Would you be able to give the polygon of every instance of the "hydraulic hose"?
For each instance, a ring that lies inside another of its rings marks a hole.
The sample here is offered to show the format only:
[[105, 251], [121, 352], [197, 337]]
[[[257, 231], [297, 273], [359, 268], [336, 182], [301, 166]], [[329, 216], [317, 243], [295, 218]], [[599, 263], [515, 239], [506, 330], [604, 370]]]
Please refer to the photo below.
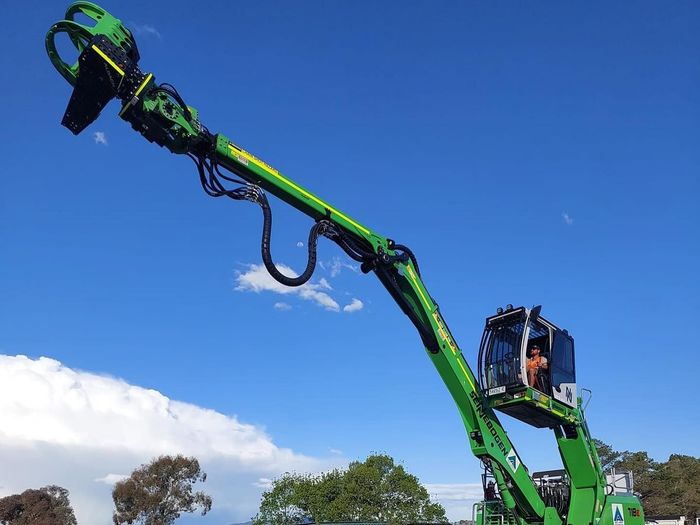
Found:
[[407, 246], [400, 244], [394, 244], [393, 248], [401, 251], [405, 253], [410, 259], [419, 277], [421, 276], [420, 270], [417, 259], [414, 254]]
[[271, 250], [272, 214], [265, 194], [260, 194], [258, 202], [262, 209], [264, 221], [262, 235], [261, 250], [263, 262], [267, 270], [274, 279], [286, 286], [295, 287], [305, 284], [313, 276], [317, 261], [317, 238], [324, 233], [328, 226], [327, 221], [318, 221], [310, 230], [307, 243], [308, 247], [308, 258], [306, 267], [303, 273], [297, 277], [289, 277], [280, 272], [272, 259]]

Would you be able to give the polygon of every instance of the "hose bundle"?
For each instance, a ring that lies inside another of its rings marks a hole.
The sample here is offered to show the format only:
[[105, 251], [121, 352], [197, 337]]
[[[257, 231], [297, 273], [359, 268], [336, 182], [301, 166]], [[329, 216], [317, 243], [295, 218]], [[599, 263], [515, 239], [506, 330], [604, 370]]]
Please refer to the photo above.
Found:
[[[275, 280], [286, 286], [295, 287], [300, 286], [309, 281], [313, 274], [317, 263], [317, 244], [319, 236], [325, 236], [334, 241], [354, 260], [363, 264], [368, 264], [377, 259], [377, 255], [373, 252], [370, 246], [362, 240], [354, 239], [347, 233], [336, 227], [334, 223], [329, 220], [323, 219], [316, 222], [310, 229], [307, 242], [308, 256], [306, 267], [300, 275], [295, 277], [286, 275], [280, 272], [273, 260], [271, 252], [272, 218], [272, 212], [265, 192], [258, 186], [230, 176], [223, 173], [218, 164], [207, 154], [196, 155], [187, 154], [196, 164], [201, 185], [207, 194], [214, 197], [227, 197], [237, 201], [246, 200], [258, 204], [261, 208], [263, 215], [263, 225], [261, 241], [261, 252], [264, 265], [267, 270]], [[240, 185], [232, 189], [226, 187], [222, 180]]]

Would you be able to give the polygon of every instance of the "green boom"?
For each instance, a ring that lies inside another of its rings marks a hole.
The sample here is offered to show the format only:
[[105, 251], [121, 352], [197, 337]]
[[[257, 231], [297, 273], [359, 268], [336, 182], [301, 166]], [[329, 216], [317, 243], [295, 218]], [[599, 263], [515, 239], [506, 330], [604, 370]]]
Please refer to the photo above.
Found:
[[[490, 467], [497, 482], [503, 502], [519, 523], [557, 525], [563, 522], [555, 509], [546, 505], [463, 356], [436, 304], [424, 285], [416, 260], [410, 250], [375, 232], [299, 185], [221, 134], [211, 134], [200, 121], [196, 110], [185, 103], [174, 88], [164, 84], [158, 85], [153, 74], [141, 71], [138, 66], [139, 55], [133, 35], [120, 21], [96, 5], [86, 2], [76, 2], [69, 7], [64, 20], [53, 25], [47, 34], [46, 46], [49, 57], [58, 71], [75, 88], [62, 123], [77, 135], [94, 120], [109, 100], [117, 98], [123, 103], [119, 116], [146, 138], [178, 154], [186, 154], [196, 161], [204, 188], [212, 195], [256, 202], [269, 211], [262, 189], [286, 202], [322, 225], [316, 232], [335, 241], [362, 264], [363, 272], [374, 272], [417, 329], [429, 356], [454, 399], [466, 428], [472, 453]], [[571, 496], [566, 522], [572, 525], [621, 525], [642, 525], [644, 521], [638, 500], [632, 497], [606, 496], [605, 479], [580, 406], [557, 414], [563, 424], [554, 429], [564, 465], [571, 479]], [[61, 60], [54, 43], [55, 36], [64, 31], [80, 52], [78, 61], [70, 66]], [[235, 181], [221, 173], [222, 168], [241, 178], [239, 189], [227, 190], [221, 180]], [[74, 19], [79, 12], [96, 22], [92, 26], [76, 23]], [[613, 511], [623, 507], [623, 522], [615, 521]], [[263, 259], [266, 248], [263, 241]]]

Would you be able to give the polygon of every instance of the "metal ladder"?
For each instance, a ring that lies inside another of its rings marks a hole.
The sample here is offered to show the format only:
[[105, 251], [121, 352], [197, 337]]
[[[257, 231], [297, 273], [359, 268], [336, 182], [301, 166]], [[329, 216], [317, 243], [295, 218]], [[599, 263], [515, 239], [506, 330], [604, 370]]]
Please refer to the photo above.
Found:
[[499, 499], [493, 501], [483, 501], [475, 503], [472, 508], [472, 523], [475, 525], [519, 525], [515, 517], [505, 506]]

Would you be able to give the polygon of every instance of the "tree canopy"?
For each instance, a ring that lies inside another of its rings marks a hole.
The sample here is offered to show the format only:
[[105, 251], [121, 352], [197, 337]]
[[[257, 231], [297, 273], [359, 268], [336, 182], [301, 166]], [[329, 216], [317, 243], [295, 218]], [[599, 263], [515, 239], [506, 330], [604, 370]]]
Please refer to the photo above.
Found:
[[19, 494], [11, 495], [0, 499], [0, 524], [5, 525], [77, 525], [77, 521], [69, 500], [69, 492], [64, 488], [55, 485], [51, 485], [37, 489], [29, 489]]
[[212, 498], [203, 492], [193, 492], [194, 483], [206, 481], [206, 473], [202, 472], [197, 458], [178, 456], [161, 456], [134, 470], [130, 477], [116, 484], [112, 494], [115, 506], [113, 521], [115, 525], [127, 524], [154, 525], [170, 525], [184, 512], [190, 513], [200, 509], [203, 516], [212, 508]]
[[632, 471], [634, 479], [634, 490], [639, 494], [646, 516], [673, 515], [694, 517], [700, 516], [700, 458], [672, 453], [667, 462], [656, 462], [644, 451], [631, 452], [627, 451], [619, 452], [601, 441], [594, 440], [604, 469], [614, 468], [623, 471]]
[[314, 522], [353, 521], [377, 521], [392, 524], [431, 522], [447, 522], [444, 509], [440, 504], [431, 502], [427, 490], [419, 482], [416, 476], [410, 474], [389, 455], [370, 455], [364, 462], [354, 461], [344, 470], [335, 470], [318, 475], [307, 475], [288, 473], [273, 481], [271, 489], [264, 493], [258, 515], [253, 518], [253, 525], [292, 525], [308, 519]]

